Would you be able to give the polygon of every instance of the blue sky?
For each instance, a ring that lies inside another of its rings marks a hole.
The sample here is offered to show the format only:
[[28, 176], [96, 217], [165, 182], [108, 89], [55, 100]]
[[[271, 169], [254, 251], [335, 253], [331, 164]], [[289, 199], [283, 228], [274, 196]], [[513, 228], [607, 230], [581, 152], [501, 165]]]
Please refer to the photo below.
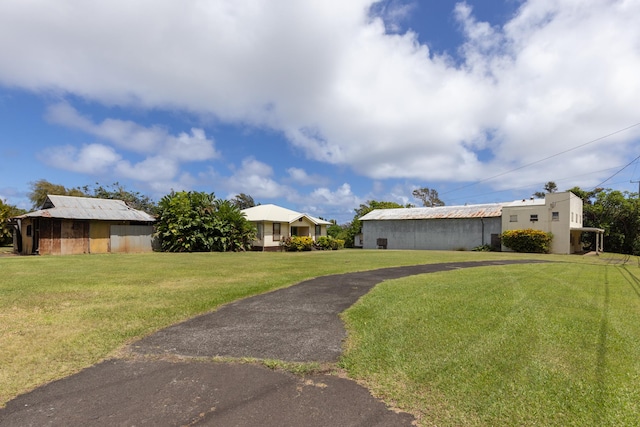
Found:
[[640, 155], [640, 3], [636, 0], [470, 0], [466, 1], [276, 0], [137, 1], [4, 0], [0, 5], [0, 195], [4, 201], [29, 209], [30, 182], [43, 179], [70, 187], [117, 182], [158, 200], [172, 189], [206, 191], [228, 199], [243, 191], [261, 203], [274, 203], [342, 223], [351, 220], [358, 205], [372, 199], [419, 204], [410, 193], [421, 186], [436, 189], [447, 205], [508, 201], [530, 196], [548, 181], [555, 181], [560, 189], [604, 187], [637, 192], [640, 172], [635, 158]]

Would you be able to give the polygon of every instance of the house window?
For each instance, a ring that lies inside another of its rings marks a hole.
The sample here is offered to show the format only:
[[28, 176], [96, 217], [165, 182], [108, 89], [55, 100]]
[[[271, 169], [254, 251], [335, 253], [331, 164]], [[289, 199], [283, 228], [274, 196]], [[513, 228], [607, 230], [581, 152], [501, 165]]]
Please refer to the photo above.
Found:
[[537, 222], [538, 220], [538, 215], [536, 214], [531, 214], [530, 217], [530, 221], [533, 222]]
[[518, 220], [518, 219], [517, 215], [510, 215], [510, 222], [517, 222]]
[[264, 227], [263, 223], [258, 223], [257, 226], [257, 236], [256, 236], [258, 240], [262, 240], [263, 238], [264, 231]]
[[281, 238], [281, 224], [279, 223], [273, 223], [273, 240], [275, 241], [279, 241]]
[[316, 225], [315, 228], [315, 235], [317, 236], [321, 236], [322, 231], [321, 229], [321, 225]]
[[559, 221], [559, 212], [552, 212], [552, 221]]

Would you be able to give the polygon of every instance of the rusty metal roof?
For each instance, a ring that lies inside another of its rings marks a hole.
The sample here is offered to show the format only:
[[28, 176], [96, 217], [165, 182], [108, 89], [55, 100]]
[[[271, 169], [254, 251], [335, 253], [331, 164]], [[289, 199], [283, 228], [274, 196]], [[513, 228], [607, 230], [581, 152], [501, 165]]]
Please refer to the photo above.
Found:
[[118, 200], [54, 195], [48, 195], [42, 209], [16, 217], [16, 218], [35, 217], [70, 219], [99, 220], [155, 222], [154, 217], [142, 211], [131, 208], [124, 201]]
[[458, 206], [425, 207], [407, 208], [383, 209], [377, 209], [370, 212], [360, 218], [361, 221], [374, 220], [411, 220], [424, 219], [481, 218], [500, 217], [502, 214], [502, 207], [508, 203], [494, 203], [490, 204], [485, 204]]

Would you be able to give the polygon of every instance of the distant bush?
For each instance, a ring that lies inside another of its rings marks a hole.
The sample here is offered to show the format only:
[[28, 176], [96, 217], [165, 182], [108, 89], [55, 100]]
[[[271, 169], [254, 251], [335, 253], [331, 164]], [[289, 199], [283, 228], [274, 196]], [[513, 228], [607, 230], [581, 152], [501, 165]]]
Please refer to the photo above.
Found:
[[551, 248], [551, 244], [553, 237], [552, 233], [549, 233], [538, 230], [530, 229], [522, 229], [520, 230], [507, 230], [501, 234], [501, 240], [503, 245], [516, 252], [531, 253], [549, 253]]
[[313, 248], [313, 239], [308, 236], [292, 236], [284, 239], [281, 244], [285, 251], [293, 251], [291, 252], [300, 251], [311, 251]]
[[341, 239], [337, 239], [330, 236], [322, 236], [317, 238], [316, 244], [316, 248], [323, 250], [333, 250], [344, 249], [345, 241]]
[[487, 244], [485, 244], [473, 248], [472, 250], [474, 251], [485, 252], [489, 252], [494, 251], [494, 249], [491, 245]]

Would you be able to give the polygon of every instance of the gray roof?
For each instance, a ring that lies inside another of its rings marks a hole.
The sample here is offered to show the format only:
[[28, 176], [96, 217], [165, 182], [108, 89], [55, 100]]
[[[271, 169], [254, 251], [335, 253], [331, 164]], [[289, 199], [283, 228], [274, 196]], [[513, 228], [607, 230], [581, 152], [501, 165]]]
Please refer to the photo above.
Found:
[[35, 217], [69, 219], [98, 220], [126, 221], [155, 222], [154, 217], [142, 211], [134, 209], [126, 205], [125, 201], [119, 200], [67, 196], [54, 195], [48, 195], [42, 209], [19, 216], [16, 218]]
[[507, 203], [494, 203], [490, 204], [485, 204], [458, 206], [425, 207], [407, 208], [383, 209], [377, 209], [370, 212], [360, 218], [361, 221], [374, 220], [407, 220], [426, 219], [479, 218], [500, 217], [502, 214], [502, 208]]

